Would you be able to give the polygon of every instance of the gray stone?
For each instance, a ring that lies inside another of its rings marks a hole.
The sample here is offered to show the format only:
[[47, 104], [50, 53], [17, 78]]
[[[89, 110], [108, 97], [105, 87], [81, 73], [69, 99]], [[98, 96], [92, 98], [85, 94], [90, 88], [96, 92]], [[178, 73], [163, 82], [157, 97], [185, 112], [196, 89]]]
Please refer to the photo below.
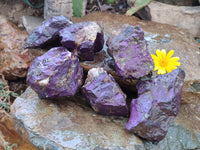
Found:
[[83, 97], [77, 96], [71, 99], [67, 98], [67, 101], [62, 99], [62, 100], [53, 101], [48, 100], [40, 99], [37, 94], [29, 87], [25, 92], [25, 93], [16, 99], [12, 106], [11, 110], [12, 120], [12, 124], [14, 128], [24, 139], [38, 148], [49, 150], [66, 150], [70, 149], [83, 150], [81, 149], [89, 150], [94, 149], [98, 147], [111, 150], [115, 150], [119, 148], [126, 150], [144, 150], [144, 146], [142, 141], [138, 138], [132, 134], [128, 133], [125, 128], [125, 125], [127, 121], [127, 118], [106, 117], [101, 115], [96, 114], [87, 106]]
[[185, 6], [191, 6], [198, 5], [199, 4], [198, 0], [156, 0], [156, 1], [168, 4], [172, 5]]
[[23, 16], [22, 19], [23, 24], [25, 28], [29, 35], [34, 29], [35, 28], [40, 25], [41, 25], [44, 20], [45, 19], [33, 16]]
[[151, 20], [157, 22], [172, 25], [176, 26], [180, 28], [186, 29], [194, 35], [194, 36], [199, 37], [200, 35], [200, 6], [175, 6], [162, 3], [154, 1], [153, 1], [148, 5], [150, 9], [150, 13], [152, 18]]

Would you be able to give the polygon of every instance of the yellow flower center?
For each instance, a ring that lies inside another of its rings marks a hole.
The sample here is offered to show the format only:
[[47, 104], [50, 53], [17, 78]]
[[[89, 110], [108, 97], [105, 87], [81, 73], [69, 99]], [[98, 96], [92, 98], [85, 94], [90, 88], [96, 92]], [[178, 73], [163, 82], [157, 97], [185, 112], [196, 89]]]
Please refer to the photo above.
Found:
[[165, 60], [167, 59], [161, 59], [159, 62], [160, 66], [164, 68], [168, 66], [168, 61]]

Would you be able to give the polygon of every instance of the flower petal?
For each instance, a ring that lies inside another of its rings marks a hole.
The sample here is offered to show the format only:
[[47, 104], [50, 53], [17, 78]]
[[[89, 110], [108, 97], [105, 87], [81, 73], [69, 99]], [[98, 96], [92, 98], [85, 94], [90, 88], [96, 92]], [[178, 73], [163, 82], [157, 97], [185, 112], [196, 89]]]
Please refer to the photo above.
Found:
[[180, 66], [181, 65], [180, 62], [169, 62], [169, 66]]
[[166, 69], [168, 73], [169, 73], [174, 70], [178, 68], [174, 66], [168, 66]]
[[162, 58], [166, 58], [166, 51], [167, 50], [163, 49], [161, 51]]
[[151, 55], [152, 59], [155, 61], [157, 61], [159, 59], [156, 55], [152, 54]]
[[159, 70], [159, 67], [155, 66], [153, 71]]
[[174, 50], [170, 50], [167, 55], [166, 57], [169, 59], [174, 53]]
[[162, 74], [162, 75], [166, 73], [166, 70], [164, 69], [159, 69], [157, 73], [158, 74]]
[[156, 56], [157, 54], [158, 58], [162, 58], [162, 57], [161, 53], [159, 49], [156, 50]]
[[174, 62], [179, 60], [181, 58], [177, 57], [173, 57], [169, 59], [170, 62]]

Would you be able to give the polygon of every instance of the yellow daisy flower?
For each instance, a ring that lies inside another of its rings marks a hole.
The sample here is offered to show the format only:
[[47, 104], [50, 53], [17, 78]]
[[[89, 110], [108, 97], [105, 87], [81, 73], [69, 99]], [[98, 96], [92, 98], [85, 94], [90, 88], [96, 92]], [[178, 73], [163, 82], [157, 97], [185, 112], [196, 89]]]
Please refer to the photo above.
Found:
[[180, 62], [178, 62], [179, 58], [180, 57], [172, 57], [173, 53], [174, 55], [174, 50], [170, 50], [166, 56], [166, 52], [165, 49], [159, 50], [158, 48], [156, 51], [156, 55], [152, 54], [151, 55], [152, 58], [154, 62], [154, 71], [158, 70], [157, 71], [157, 74], [162, 74], [169, 73], [175, 69], [177, 69], [177, 66], [180, 66]]

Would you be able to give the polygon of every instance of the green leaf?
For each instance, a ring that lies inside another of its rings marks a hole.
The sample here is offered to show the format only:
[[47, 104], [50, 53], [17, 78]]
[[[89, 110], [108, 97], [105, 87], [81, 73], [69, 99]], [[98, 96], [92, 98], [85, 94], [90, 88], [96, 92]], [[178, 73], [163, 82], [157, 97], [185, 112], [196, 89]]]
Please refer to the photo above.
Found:
[[126, 15], [130, 16], [137, 12], [139, 10], [148, 5], [151, 1], [152, 0], [136, 0], [134, 6], [129, 9], [126, 13]]
[[34, 6], [29, 0], [24, 0], [24, 2], [30, 6], [35, 9], [39, 9], [43, 7], [44, 6], [44, 2], [41, 2], [38, 6]]
[[199, 0], [199, 4], [200, 4], [200, 0]]
[[4, 145], [4, 149], [7, 150], [11, 150], [15, 145], [17, 148], [17, 144], [13, 144], [10, 146], [9, 147], [9, 143], [7, 143]]
[[114, 4], [116, 0], [107, 0], [107, 3], [110, 4]]
[[72, 5], [73, 13], [74, 17], [81, 17], [82, 16], [83, 4], [83, 0], [72, 0]]

